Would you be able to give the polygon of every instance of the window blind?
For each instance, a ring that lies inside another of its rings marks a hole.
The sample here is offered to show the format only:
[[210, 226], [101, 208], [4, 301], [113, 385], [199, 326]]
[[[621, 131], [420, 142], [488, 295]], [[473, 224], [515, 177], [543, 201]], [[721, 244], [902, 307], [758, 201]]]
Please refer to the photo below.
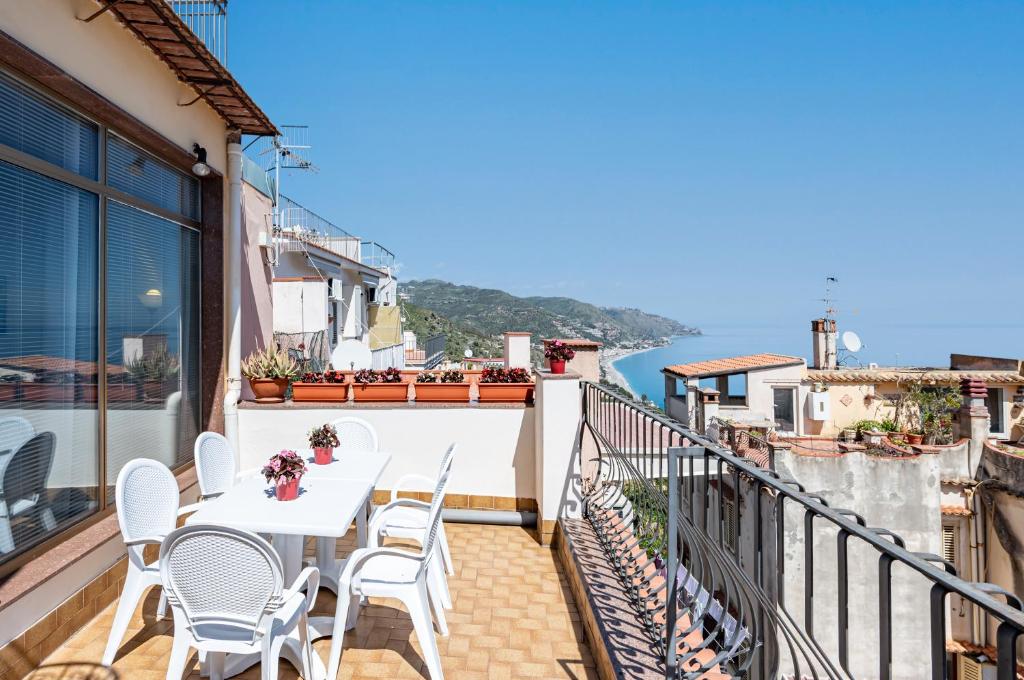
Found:
[[174, 169], [133, 145], [114, 135], [109, 135], [107, 143], [107, 182], [110, 186], [172, 212], [194, 220], [200, 219], [199, 184], [195, 178]]
[[95, 180], [98, 172], [98, 130], [97, 126], [34, 92], [6, 74], [0, 73], [0, 143], [70, 171]]

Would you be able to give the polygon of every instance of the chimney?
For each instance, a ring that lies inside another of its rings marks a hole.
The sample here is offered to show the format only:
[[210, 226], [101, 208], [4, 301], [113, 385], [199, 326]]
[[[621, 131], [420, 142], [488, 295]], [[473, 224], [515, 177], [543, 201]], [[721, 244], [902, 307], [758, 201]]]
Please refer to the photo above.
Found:
[[821, 369], [837, 369], [836, 323], [834, 319], [820, 318], [812, 321], [812, 368]]

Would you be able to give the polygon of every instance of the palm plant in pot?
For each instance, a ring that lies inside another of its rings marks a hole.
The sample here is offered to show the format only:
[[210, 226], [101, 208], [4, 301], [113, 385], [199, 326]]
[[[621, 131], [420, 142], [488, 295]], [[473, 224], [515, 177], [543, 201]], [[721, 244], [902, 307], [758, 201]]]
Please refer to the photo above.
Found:
[[353, 377], [353, 392], [355, 401], [373, 401], [396, 402], [408, 401], [408, 383], [404, 382], [401, 372], [398, 368], [391, 367], [381, 371], [370, 369], [362, 369], [356, 372]]
[[573, 359], [575, 355], [574, 350], [561, 340], [555, 340], [545, 343], [544, 354], [549, 363], [551, 373], [556, 374], [565, 374], [566, 362]]
[[274, 492], [277, 499], [283, 501], [294, 500], [298, 497], [300, 480], [308, 469], [305, 461], [297, 452], [290, 450], [283, 450], [271, 457], [261, 471], [267, 481], [274, 484]]
[[425, 402], [468, 402], [470, 395], [470, 385], [461, 370], [453, 369], [437, 373], [429, 371], [422, 372], [417, 376], [415, 388], [415, 400]]
[[278, 403], [283, 402], [290, 378], [297, 374], [298, 368], [285, 351], [281, 351], [274, 347], [267, 347], [264, 351], [256, 350], [243, 360], [241, 364], [241, 373], [248, 379], [257, 403]]
[[480, 402], [532, 402], [534, 388], [530, 373], [524, 368], [498, 368], [486, 368], [482, 371], [478, 385]]
[[333, 370], [327, 370], [322, 372], [307, 372], [302, 375], [300, 380], [292, 383], [292, 400], [296, 402], [324, 401], [329, 402], [343, 402], [348, 400], [348, 389], [344, 372]]
[[334, 449], [341, 444], [335, 427], [328, 423], [312, 429], [308, 434], [309, 443], [314, 453], [314, 462], [319, 465], [324, 465], [332, 462]]
[[125, 367], [128, 373], [134, 381], [142, 385], [144, 400], [149, 401], [161, 401], [168, 394], [177, 388], [177, 378], [180, 367], [178, 359], [165, 348], [160, 346], [157, 350], [128, 362]]

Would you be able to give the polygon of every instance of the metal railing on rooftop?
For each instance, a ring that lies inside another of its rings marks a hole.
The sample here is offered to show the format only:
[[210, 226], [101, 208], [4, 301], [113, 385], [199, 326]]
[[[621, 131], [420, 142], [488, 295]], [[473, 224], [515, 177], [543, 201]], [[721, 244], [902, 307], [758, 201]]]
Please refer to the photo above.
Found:
[[[829, 505], [824, 498], [772, 470], [763, 468], [669, 418], [621, 397], [596, 383], [582, 383], [581, 462], [584, 495], [583, 512], [595, 530], [649, 634], [664, 653], [666, 678], [718, 677], [775, 678], [929, 677], [935, 680], [951, 677], [947, 649], [948, 594], [975, 606], [996, 629], [998, 680], [1016, 679], [1016, 646], [1024, 627], [1021, 603], [1016, 596], [992, 584], [966, 582], [956, 576], [954, 567], [936, 555], [909, 551], [903, 538], [885, 528], [869, 527], [862, 515]], [[921, 654], [929, 670], [913, 665], [907, 676], [906, 659], [897, 659], [902, 674], [894, 676], [894, 631], [905, 654]], [[859, 592], [869, 585], [877, 588], [876, 600], [850, 602], [851, 576]], [[851, 612], [874, 623], [867, 630], [851, 627]], [[900, 597], [895, 603], [901, 619], [894, 621], [894, 564], [899, 565], [897, 579]], [[836, 568], [824, 575], [814, 562], [834, 559]], [[851, 659], [851, 632], [857, 634], [856, 665]], [[873, 668], [864, 669], [864, 652], [872, 656]], [[597, 459], [586, 460], [591, 442]], [[914, 635], [920, 635], [924, 644], [913, 646]], [[904, 587], [904, 579], [915, 579], [914, 587]]]
[[446, 334], [437, 334], [427, 338], [423, 345], [425, 357], [423, 368], [427, 370], [433, 369], [439, 365], [444, 361], [446, 348]]
[[395, 264], [395, 256], [390, 250], [373, 241], [363, 241], [361, 244], [361, 263], [372, 268], [387, 272], [392, 272]]
[[395, 257], [392, 252], [373, 241], [361, 239], [286, 196], [281, 195], [279, 203], [280, 223], [276, 230], [278, 236], [284, 237], [283, 251], [298, 250], [305, 245], [312, 245], [323, 248], [364, 265], [389, 274], [393, 271]]
[[227, 19], [227, 0], [166, 0], [172, 9], [177, 13], [195, 35], [201, 40], [209, 51], [222, 65], [227, 66], [227, 48], [228, 44]]

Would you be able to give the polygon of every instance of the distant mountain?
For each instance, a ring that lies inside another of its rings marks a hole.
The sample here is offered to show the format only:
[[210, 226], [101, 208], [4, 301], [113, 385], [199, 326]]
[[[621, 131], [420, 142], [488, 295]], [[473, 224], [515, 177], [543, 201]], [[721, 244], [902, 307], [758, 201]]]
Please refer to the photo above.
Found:
[[446, 335], [446, 354], [449, 359], [457, 361], [462, 358], [467, 347], [475, 357], [500, 357], [503, 352], [503, 340], [492, 335], [484, 335], [435, 312], [407, 301], [401, 301], [404, 329], [415, 333], [420, 344], [433, 335], [442, 334]]
[[434, 279], [399, 284], [399, 293], [415, 308], [431, 311], [449, 321], [463, 333], [474, 333], [482, 337], [498, 338], [502, 332], [511, 330], [531, 332], [536, 342], [548, 337], [580, 337], [603, 342], [608, 346], [622, 347], [647, 346], [660, 343], [670, 336], [700, 334], [699, 330], [670, 319], [631, 308], [600, 307], [567, 297], [517, 297], [503, 291], [458, 285]]

